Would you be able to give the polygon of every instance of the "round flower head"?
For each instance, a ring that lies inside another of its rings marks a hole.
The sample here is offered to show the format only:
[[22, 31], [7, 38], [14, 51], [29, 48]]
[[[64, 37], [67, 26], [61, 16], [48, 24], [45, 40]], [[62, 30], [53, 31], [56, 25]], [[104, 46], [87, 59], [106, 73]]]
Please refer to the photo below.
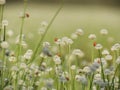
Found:
[[112, 60], [112, 56], [110, 55], [106, 55], [105, 58], [107, 60]]
[[74, 66], [73, 64], [71, 67], [71, 70], [75, 70], [76, 68], [75, 64]]
[[9, 30], [5, 33], [8, 34], [6, 35], [10, 37], [14, 35], [14, 34], [13, 30]]
[[72, 33], [71, 36], [72, 39], [77, 39], [78, 36], [74, 33]]
[[100, 44], [98, 44], [94, 47], [98, 50], [102, 49], [103, 46]]
[[41, 24], [42, 27], [47, 27], [48, 25], [49, 24], [45, 21], [44, 20]]
[[109, 53], [109, 51], [107, 50], [103, 50], [102, 53], [102, 55], [108, 55]]
[[4, 41], [1, 43], [1, 47], [5, 49], [9, 47], [9, 46], [8, 42]]
[[96, 39], [96, 35], [95, 34], [91, 34], [87, 37], [92, 40]]
[[6, 0], [0, 0], [0, 5], [4, 5], [6, 2]]
[[75, 33], [78, 35], [83, 35], [84, 33], [82, 29], [77, 29]]
[[3, 20], [2, 22], [2, 26], [8, 26], [8, 20]]
[[79, 49], [74, 49], [72, 53], [72, 54], [77, 56], [82, 57], [84, 56], [84, 53]]
[[57, 55], [56, 54], [53, 58], [53, 59], [56, 65], [57, 64], [61, 64], [61, 60], [59, 56]]
[[103, 35], [107, 35], [108, 34], [108, 30], [107, 29], [103, 29], [99, 32]]

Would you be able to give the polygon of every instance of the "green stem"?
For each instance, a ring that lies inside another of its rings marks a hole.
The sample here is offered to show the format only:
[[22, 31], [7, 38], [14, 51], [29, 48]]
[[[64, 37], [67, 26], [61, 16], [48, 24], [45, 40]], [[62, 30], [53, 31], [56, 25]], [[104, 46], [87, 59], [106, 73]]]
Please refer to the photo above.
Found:
[[36, 47], [32, 56], [32, 58], [30, 62], [29, 63], [33, 62], [33, 60], [34, 60], [39, 49], [41, 45], [41, 44], [43, 41], [50, 27], [59, 13], [61, 10], [63, 6], [63, 2], [60, 7], [55, 14], [48, 25], [43, 36], [39, 41]]
[[22, 46], [21, 48], [22, 37], [24, 25], [25, 18], [25, 14], [27, 7], [27, 1], [24, 1], [24, 13], [23, 11], [24, 17], [21, 18], [21, 21], [20, 34], [18, 47], [17, 60], [18, 62], [19, 56], [21, 54], [21, 50]]
[[101, 75], [103, 79], [104, 83], [105, 82], [105, 78], [103, 65], [102, 60], [101, 61], [102, 56], [100, 50], [98, 50], [99, 54], [100, 61], [101, 69]]
[[114, 90], [114, 81], [117, 71], [119, 68], [119, 66], [120, 64], [116, 67], [114, 75], [112, 79], [111, 87], [110, 90]]
[[93, 73], [91, 78], [90, 81], [90, 85], [89, 90], [92, 90], [93, 82], [94, 77], [94, 73]]
[[2, 33], [2, 27], [3, 15], [4, 9], [4, 5], [0, 5], [0, 42], [1, 40], [1, 33], [2, 35], [1, 31]]

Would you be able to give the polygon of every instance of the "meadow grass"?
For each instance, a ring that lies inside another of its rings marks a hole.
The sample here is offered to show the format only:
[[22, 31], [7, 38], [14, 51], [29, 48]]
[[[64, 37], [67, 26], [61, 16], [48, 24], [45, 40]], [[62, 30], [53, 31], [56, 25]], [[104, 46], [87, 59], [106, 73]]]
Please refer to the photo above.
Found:
[[[19, 3], [6, 3], [4, 10], [4, 16], [2, 21], [2, 28], [0, 28], [2, 31], [1, 39], [0, 72], [0, 89], [3, 90], [102, 90], [100, 89], [107, 90], [120, 90], [120, 55], [119, 28], [120, 18], [119, 14], [120, 14], [119, 8], [115, 7], [105, 6], [101, 6], [89, 5], [85, 6], [79, 5], [72, 5], [68, 4], [63, 6], [65, 7], [58, 9], [60, 4], [29, 3], [27, 8], [23, 7], [23, 2]], [[7, 23], [6, 19], [9, 21], [9, 25], [7, 27]], [[24, 12], [18, 16], [20, 11]], [[74, 37], [71, 37], [71, 34], [74, 34]], [[14, 34], [9, 33], [10, 30]], [[47, 29], [48, 31], [43, 32]], [[21, 24], [21, 20], [23, 21]]]

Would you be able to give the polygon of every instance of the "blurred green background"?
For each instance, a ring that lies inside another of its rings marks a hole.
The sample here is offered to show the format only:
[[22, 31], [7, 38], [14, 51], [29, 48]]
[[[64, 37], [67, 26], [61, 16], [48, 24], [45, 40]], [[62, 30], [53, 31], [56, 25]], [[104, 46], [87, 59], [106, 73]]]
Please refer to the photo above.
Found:
[[[97, 39], [96, 41], [103, 44], [105, 48], [109, 47], [115, 43], [120, 41], [120, 33], [119, 35], [120, 29], [120, 9], [119, 4], [120, 6], [120, 0], [66, 0], [63, 8], [59, 14], [50, 28], [48, 32], [46, 38], [45, 36], [45, 41], [49, 41], [52, 43], [54, 43], [54, 38], [61, 38], [62, 36], [66, 36], [70, 37], [71, 33], [75, 32], [77, 30], [76, 29], [80, 28], [84, 30], [85, 35], [80, 37], [79, 38], [79, 39], [75, 41], [77, 43], [73, 44], [73, 47], [77, 48], [81, 48], [84, 52], [85, 51], [89, 58], [91, 41], [88, 39], [88, 35], [92, 33], [94, 33], [97, 35]], [[43, 21], [47, 21], [49, 24], [49, 22], [59, 7], [60, 0], [29, 0], [28, 5], [27, 13], [31, 14], [29, 15], [31, 16], [27, 19], [25, 21], [24, 31], [23, 32], [27, 38], [26, 41], [28, 44], [29, 48], [34, 48], [36, 45], [40, 37], [39, 33], [38, 35], [38, 30], [40, 27], [40, 23]], [[21, 23], [19, 16], [19, 11], [20, 13], [23, 9], [23, 1], [21, 0], [7, 0], [7, 5], [6, 3], [4, 17], [6, 19], [8, 19], [9, 23], [8, 29], [10, 29], [14, 30], [15, 34], [15, 37], [19, 34], [20, 23]], [[107, 36], [103, 36], [99, 33], [102, 28], [108, 29], [109, 34]], [[108, 39], [112, 39], [115, 41], [111, 42], [107, 42], [110, 40]], [[13, 43], [15, 39], [15, 38], [14, 38]], [[14, 47], [15, 46], [11, 47], [14, 48]], [[12, 38], [11, 41], [12, 43]]]

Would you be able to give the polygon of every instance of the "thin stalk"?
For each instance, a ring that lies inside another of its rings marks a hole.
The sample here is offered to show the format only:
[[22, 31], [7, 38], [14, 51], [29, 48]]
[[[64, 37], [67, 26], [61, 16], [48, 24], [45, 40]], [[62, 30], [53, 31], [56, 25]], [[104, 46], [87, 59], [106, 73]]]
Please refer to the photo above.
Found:
[[21, 50], [22, 46], [21, 48], [22, 37], [24, 25], [25, 19], [25, 14], [27, 7], [27, 1], [24, 1], [24, 12], [23, 10], [24, 17], [21, 18], [21, 21], [20, 34], [18, 47], [17, 60], [19, 59], [19, 55], [21, 54]]
[[31, 59], [30, 63], [34, 61], [32, 60], [34, 60], [39, 49], [41, 45], [41, 44], [43, 41], [50, 27], [59, 13], [61, 10], [63, 6], [63, 2], [60, 6], [60, 7], [55, 14], [48, 25], [43, 36], [42, 37], [39, 41], [35, 49]]
[[110, 90], [114, 90], [114, 81], [117, 71], [119, 68], [119, 66], [120, 64], [116, 67], [114, 75], [112, 79], [111, 87]]
[[93, 82], [94, 77], [94, 73], [93, 73], [91, 78], [90, 81], [90, 85], [89, 90], [92, 90]]
[[101, 60], [102, 56], [100, 50], [98, 50], [99, 54], [100, 61], [101, 69], [101, 75], [104, 82], [105, 82], [105, 78], [104, 71], [103, 64]]
[[1, 37], [2, 31], [2, 27], [3, 15], [4, 9], [4, 5], [0, 5], [0, 43], [1, 41]]

